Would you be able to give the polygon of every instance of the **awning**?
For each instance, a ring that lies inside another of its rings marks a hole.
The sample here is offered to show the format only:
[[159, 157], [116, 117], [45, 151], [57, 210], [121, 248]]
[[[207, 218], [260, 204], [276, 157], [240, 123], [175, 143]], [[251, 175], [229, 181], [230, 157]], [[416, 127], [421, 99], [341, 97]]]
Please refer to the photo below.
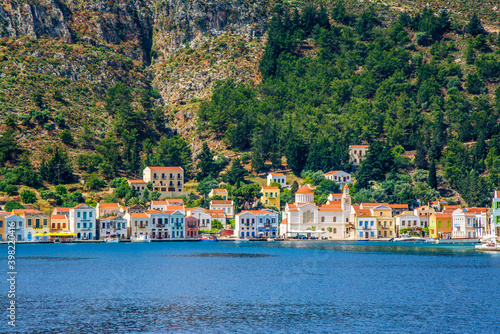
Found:
[[47, 234], [41, 233], [37, 232], [39, 233], [37, 233], [33, 236], [39, 236], [37, 237], [43, 236], [47, 236]]

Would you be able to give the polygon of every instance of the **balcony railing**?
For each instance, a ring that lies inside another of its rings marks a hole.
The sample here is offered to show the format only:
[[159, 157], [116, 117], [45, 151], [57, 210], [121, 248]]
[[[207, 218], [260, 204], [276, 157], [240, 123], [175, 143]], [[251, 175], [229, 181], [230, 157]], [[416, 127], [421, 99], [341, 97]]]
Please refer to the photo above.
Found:
[[165, 227], [165, 224], [161, 223], [159, 223], [155, 225], [157, 226], [155, 227], [161, 228]]

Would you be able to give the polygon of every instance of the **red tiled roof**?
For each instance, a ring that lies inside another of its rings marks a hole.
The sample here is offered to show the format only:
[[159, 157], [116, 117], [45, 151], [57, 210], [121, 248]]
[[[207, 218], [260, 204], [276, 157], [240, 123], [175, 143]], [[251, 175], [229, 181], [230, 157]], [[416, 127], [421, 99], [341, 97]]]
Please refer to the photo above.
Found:
[[129, 213], [130, 217], [135, 218], [149, 218], [148, 214], [146, 213]]
[[164, 209], [169, 210], [175, 211], [178, 210], [183, 210], [185, 209], [184, 206], [166, 206], [166, 208]]
[[70, 210], [70, 208], [66, 207], [57, 207], [54, 209], [58, 212], [69, 212]]
[[336, 194], [338, 193], [331, 193], [330, 196], [335, 197], [342, 197], [342, 194], [340, 193]]
[[147, 183], [143, 180], [128, 180], [128, 182], [133, 183], [138, 183], [145, 184]]
[[211, 190], [214, 192], [218, 192], [227, 193], [227, 190], [223, 188], [215, 188]]
[[389, 208], [390, 207], [394, 209], [408, 209], [408, 205], [406, 204], [389, 204]]
[[309, 187], [305, 186], [304, 186], [300, 188], [295, 192], [298, 193], [313, 193], [313, 192]]
[[43, 213], [43, 212], [38, 210], [32, 209], [13, 209], [12, 212], [13, 214], [32, 213]]
[[287, 218], [286, 218], [282, 220], [280, 224], [287, 224]]
[[343, 172], [341, 171], [331, 171], [324, 174], [327, 175], [332, 175], [336, 174], [340, 172]]
[[360, 209], [356, 211], [356, 215], [359, 217], [371, 217], [374, 215], [372, 214], [370, 209]]
[[433, 215], [438, 218], [452, 218], [452, 214], [450, 213], [433, 213], [432, 215], [431, 213], [431, 217]]
[[275, 176], [286, 176], [282, 173], [270, 173], [270, 175]]
[[279, 190], [279, 187], [273, 186], [263, 186], [262, 189], [271, 190]]
[[212, 200], [211, 203], [211, 205], [232, 205], [233, 203], [233, 201], [231, 200]]
[[107, 207], [105, 208], [114, 207], [119, 208], [120, 206], [120, 204], [118, 203], [99, 203], [99, 207], [104, 207], [102, 208]]
[[245, 213], [251, 213], [256, 215], [269, 214], [275, 214], [269, 211], [263, 210], [246, 210], [241, 212], [240, 213], [236, 215], [238, 216], [241, 215]]
[[107, 220], [111, 220], [117, 218], [117, 216], [107, 216], [109, 217], [101, 218], [101, 221]]
[[67, 217], [64, 215], [51, 215], [51, 220], [67, 220]]
[[350, 148], [367, 148], [370, 146], [368, 145], [350, 145]]
[[178, 171], [182, 171], [184, 170], [180, 167], [175, 167], [167, 166], [163, 167], [155, 166], [150, 166], [146, 167], [149, 168], [151, 170], [165, 170]]
[[165, 201], [169, 203], [184, 203], [184, 200], [182, 199], [166, 199]]

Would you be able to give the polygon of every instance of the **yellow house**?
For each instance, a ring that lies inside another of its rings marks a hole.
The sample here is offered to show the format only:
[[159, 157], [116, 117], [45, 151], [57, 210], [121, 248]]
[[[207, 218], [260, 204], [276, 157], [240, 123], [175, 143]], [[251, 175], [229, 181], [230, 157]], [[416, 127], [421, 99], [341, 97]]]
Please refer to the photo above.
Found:
[[12, 214], [17, 215], [26, 219], [25, 232], [27, 237], [26, 238], [27, 241], [37, 241], [41, 240], [46, 241], [50, 239], [50, 237], [44, 235], [50, 232], [50, 220], [51, 214], [42, 212], [34, 209], [13, 209]]
[[270, 207], [274, 207], [278, 209], [279, 211], [280, 207], [280, 190], [278, 187], [272, 186], [263, 186], [261, 190], [262, 194], [261, 201], [265, 206]]
[[432, 213], [429, 218], [429, 236], [432, 238], [447, 238], [451, 235], [453, 227], [452, 222], [452, 213]]
[[383, 205], [379, 205], [372, 208], [373, 216], [377, 217], [376, 218], [377, 232], [377, 238], [390, 238], [395, 237], [395, 224], [394, 219], [392, 216], [392, 208], [389, 206]]

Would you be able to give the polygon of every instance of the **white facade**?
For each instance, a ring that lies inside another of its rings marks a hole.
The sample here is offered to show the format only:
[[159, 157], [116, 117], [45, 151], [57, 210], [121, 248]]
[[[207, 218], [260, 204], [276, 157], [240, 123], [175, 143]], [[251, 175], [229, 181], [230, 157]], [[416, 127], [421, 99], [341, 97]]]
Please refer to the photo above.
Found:
[[122, 239], [127, 239], [129, 238], [127, 230], [127, 221], [124, 217], [120, 217], [111, 216], [101, 219], [100, 224], [100, 239], [104, 239], [107, 236], [114, 235], [118, 235]]
[[286, 187], [286, 175], [282, 173], [271, 173], [267, 175], [267, 186], [271, 186], [269, 185], [273, 182], [279, 183], [283, 189], [284, 188]]
[[419, 227], [419, 228], [423, 228], [428, 226], [428, 223], [425, 221], [421, 221], [419, 216], [411, 212], [407, 212], [409, 213], [404, 213], [396, 216], [395, 218], [396, 224], [396, 232], [397, 232], [402, 229], [411, 228], [413, 229]]
[[369, 148], [369, 145], [350, 145], [349, 148], [349, 162], [354, 166], [359, 166], [361, 163], [366, 157], [367, 152]]
[[335, 182], [340, 185], [348, 184], [352, 184], [351, 174], [348, 173], [343, 171], [330, 171], [332, 172], [325, 173], [325, 178]]
[[170, 221], [172, 212], [164, 212], [156, 210], [152, 210], [148, 212], [150, 217], [151, 227], [151, 239], [167, 239], [172, 238], [172, 231]]
[[199, 223], [199, 230], [211, 230], [212, 227], [211, 222], [211, 215], [204, 212], [196, 212], [198, 213], [193, 213], [192, 216], [198, 219]]
[[358, 240], [363, 239], [361, 240], [368, 239], [373, 239], [377, 238], [377, 232], [376, 217], [372, 216], [362, 216], [360, 217], [356, 217], [356, 225], [355, 238]]
[[452, 212], [452, 218], [453, 227], [452, 234], [452, 238], [480, 238], [484, 235], [488, 234], [489, 222], [489, 214], [487, 208], [471, 208], [469, 209], [458, 209]]
[[86, 240], [91, 240], [95, 239], [96, 223], [96, 209], [86, 204], [82, 204], [70, 209], [70, 214], [69, 223], [70, 231], [76, 234], [75, 239]]
[[15, 215], [14, 215], [9, 214], [5, 215], [5, 223], [6, 241], [10, 233], [11, 229], [14, 229], [14, 234], [16, 242], [17, 241], [23, 241], [27, 240], [27, 236], [25, 234], [25, 218]]
[[184, 239], [185, 237], [185, 216], [182, 212], [178, 211], [175, 211], [175, 212], [171, 214], [170, 225], [171, 234], [172, 238], [177, 239]]
[[234, 217], [234, 202], [231, 200], [213, 200], [211, 201], [210, 202], [210, 210], [222, 210], [222, 211], [226, 216], [226, 217], [230, 218]]
[[259, 238], [274, 238], [278, 236], [278, 213], [271, 210], [252, 210], [250, 211], [245, 211], [238, 214], [235, 219], [235, 236], [240, 239]]
[[299, 202], [299, 200], [307, 200], [310, 198], [303, 198], [300, 194], [296, 194], [296, 204], [286, 204], [284, 215], [287, 224], [281, 224], [280, 229], [280, 234], [285, 237], [294, 237], [298, 236], [313, 237], [326, 237], [336, 239], [344, 239], [348, 237], [348, 233], [347, 228], [350, 222], [351, 208], [351, 199], [347, 185], [343, 190], [341, 203], [325, 205], [317, 205], [313, 202]]

